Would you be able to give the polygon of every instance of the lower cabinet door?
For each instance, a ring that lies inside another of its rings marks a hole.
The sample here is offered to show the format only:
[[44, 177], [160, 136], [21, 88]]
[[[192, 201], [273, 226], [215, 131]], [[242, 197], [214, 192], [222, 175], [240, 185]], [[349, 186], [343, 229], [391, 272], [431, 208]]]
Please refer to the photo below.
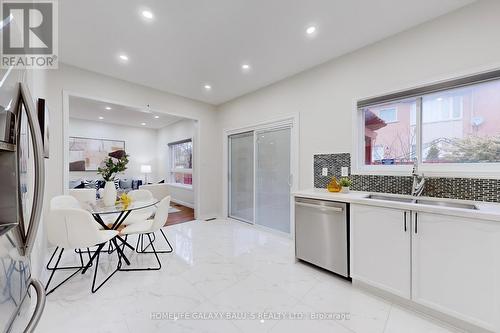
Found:
[[414, 213], [415, 226], [412, 231], [412, 297], [414, 301], [436, 310], [469, 322], [495, 332], [500, 332], [500, 223], [426, 213]]
[[401, 210], [361, 205], [351, 204], [351, 278], [406, 298], [410, 298], [411, 280], [410, 261], [411, 257], [410, 250], [411, 244], [410, 213], [406, 212], [406, 229], [405, 225], [405, 212]]

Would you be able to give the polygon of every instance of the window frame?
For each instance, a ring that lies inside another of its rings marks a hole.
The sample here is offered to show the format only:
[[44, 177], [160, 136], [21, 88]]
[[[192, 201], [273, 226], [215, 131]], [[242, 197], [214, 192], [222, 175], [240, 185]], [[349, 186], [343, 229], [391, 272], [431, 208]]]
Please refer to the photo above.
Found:
[[175, 182], [175, 173], [190, 174], [192, 180], [193, 176], [193, 168], [177, 168], [173, 167], [175, 159], [174, 156], [174, 147], [177, 145], [186, 143], [191, 142], [192, 147], [191, 150], [191, 163], [193, 163], [194, 147], [193, 138], [188, 138], [186, 139], [168, 143], [168, 150], [169, 150], [168, 154], [169, 158], [168, 165], [168, 181], [169, 185], [185, 188], [192, 189], [193, 185], [189, 184], [179, 183]]
[[[417, 103], [416, 108], [416, 156], [419, 172], [423, 173], [428, 176], [441, 177], [452, 177], [485, 178], [500, 179], [500, 163], [496, 162], [488, 163], [423, 163], [422, 144], [422, 135], [423, 121], [422, 117], [423, 97], [430, 94], [455, 89], [461, 87], [472, 86], [488, 82], [500, 80], [500, 70], [496, 70], [447, 81], [440, 82], [390, 94], [382, 95], [365, 99], [353, 100], [353, 117], [354, 131], [352, 155], [353, 159], [352, 170], [352, 174], [369, 175], [383, 175], [406, 176], [410, 175], [413, 167], [412, 165], [365, 165], [365, 146], [364, 137], [365, 129], [363, 108], [377, 105], [411, 98], [415, 98]], [[463, 119], [463, 109], [461, 115]]]

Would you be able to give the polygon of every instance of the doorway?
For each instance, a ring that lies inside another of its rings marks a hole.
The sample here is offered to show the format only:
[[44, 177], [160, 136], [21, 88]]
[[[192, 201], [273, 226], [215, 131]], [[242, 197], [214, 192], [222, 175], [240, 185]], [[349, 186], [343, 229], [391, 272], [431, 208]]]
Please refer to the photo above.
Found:
[[[172, 197], [167, 224], [175, 224], [197, 219], [200, 205], [199, 170], [194, 166], [198, 165], [199, 151], [199, 120], [178, 115], [135, 106], [125, 105], [119, 102], [101, 99], [64, 91], [63, 99], [64, 139], [63, 153], [64, 161], [64, 193], [69, 194], [71, 189], [93, 187], [102, 178], [92, 166], [92, 157], [96, 166], [103, 157], [94, 153], [94, 149], [86, 149], [90, 144], [82, 145], [82, 150], [72, 144], [76, 139], [85, 142], [112, 142], [120, 145], [130, 157], [126, 171], [117, 175], [118, 192], [127, 192], [144, 186], [156, 197], [161, 199], [166, 192]], [[174, 149], [189, 141], [188, 149]], [[185, 167], [182, 162], [189, 159], [189, 167]]]

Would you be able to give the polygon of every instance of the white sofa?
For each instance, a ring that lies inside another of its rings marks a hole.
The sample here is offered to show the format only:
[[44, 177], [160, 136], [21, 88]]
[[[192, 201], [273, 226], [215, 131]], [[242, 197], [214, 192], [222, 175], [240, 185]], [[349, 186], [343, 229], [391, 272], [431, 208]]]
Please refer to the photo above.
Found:
[[94, 189], [86, 189], [82, 188], [84, 189], [71, 189], [69, 190], [69, 194], [77, 199], [79, 202], [84, 203], [95, 203], [96, 201], [96, 190]]
[[150, 191], [153, 195], [154, 199], [161, 200], [166, 197], [170, 194], [169, 192], [168, 185], [163, 183], [161, 184], [152, 184], [142, 185], [138, 188]]

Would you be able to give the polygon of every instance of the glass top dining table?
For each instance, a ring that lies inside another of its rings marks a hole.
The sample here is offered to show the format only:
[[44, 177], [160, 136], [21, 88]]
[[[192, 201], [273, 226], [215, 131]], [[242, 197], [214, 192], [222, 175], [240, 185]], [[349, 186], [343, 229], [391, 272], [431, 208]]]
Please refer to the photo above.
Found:
[[[88, 203], [85, 208], [92, 214], [96, 222], [105, 230], [118, 230], [129, 215], [133, 211], [146, 208], [151, 207], [159, 203], [159, 200], [154, 199], [146, 201], [134, 201], [129, 204], [123, 204], [121, 201], [112, 206], [106, 206], [103, 200], [99, 199], [92, 203]], [[114, 243], [116, 250], [120, 253], [120, 257], [125, 261], [128, 266], [130, 262], [114, 239]], [[113, 223], [106, 223], [100, 215], [115, 214], [116, 216]], [[121, 243], [132, 250], [136, 250], [128, 242], [119, 235], [115, 237], [122, 242]]]
[[112, 206], [107, 206], [104, 204], [104, 200], [100, 199], [95, 202], [96, 203], [91, 203], [86, 207], [89, 212], [93, 214], [114, 214], [127, 212], [147, 208], [153, 206], [159, 203], [160, 200], [154, 199], [147, 201], [134, 201], [127, 205], [123, 204], [124, 203], [118, 202]]

